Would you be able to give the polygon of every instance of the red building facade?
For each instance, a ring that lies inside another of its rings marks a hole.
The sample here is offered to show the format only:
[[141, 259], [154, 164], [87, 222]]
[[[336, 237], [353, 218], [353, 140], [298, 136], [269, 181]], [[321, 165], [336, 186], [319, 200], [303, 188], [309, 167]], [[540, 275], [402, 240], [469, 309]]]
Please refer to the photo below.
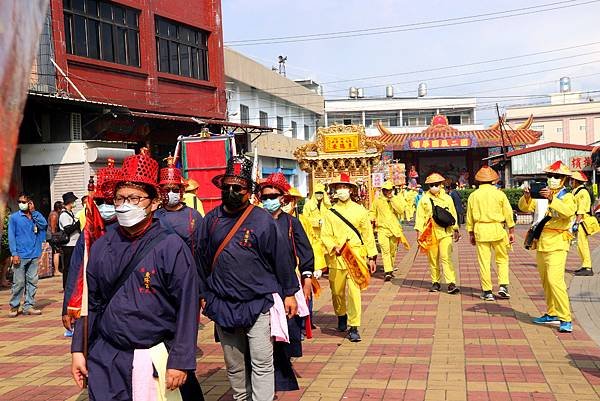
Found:
[[66, 92], [73, 97], [79, 97], [76, 88], [89, 100], [98, 101], [122, 105], [133, 111], [216, 119], [226, 119], [226, 100], [224, 78], [224, 64], [220, 1], [198, 0], [192, 5], [189, 0], [51, 0], [52, 30], [55, 61], [75, 86], [57, 71], [57, 90]]

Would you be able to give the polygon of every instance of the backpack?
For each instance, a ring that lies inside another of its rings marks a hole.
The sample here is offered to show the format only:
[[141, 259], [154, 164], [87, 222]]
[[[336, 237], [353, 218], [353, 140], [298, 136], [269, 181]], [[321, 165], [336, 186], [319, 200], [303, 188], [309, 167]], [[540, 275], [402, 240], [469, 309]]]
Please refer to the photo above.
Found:
[[79, 224], [72, 213], [64, 209], [59, 215], [59, 221], [60, 217], [63, 213], [67, 213], [72, 219], [73, 223], [60, 229], [60, 222], [58, 225], [58, 230], [52, 234], [48, 241], [53, 247], [60, 247], [65, 245], [69, 243], [71, 234], [76, 231], [80, 230]]
[[455, 225], [456, 221], [454, 217], [447, 208], [442, 207], [434, 204], [433, 199], [430, 198], [431, 203], [432, 207], [432, 217], [436, 224], [443, 228], [447, 228]]

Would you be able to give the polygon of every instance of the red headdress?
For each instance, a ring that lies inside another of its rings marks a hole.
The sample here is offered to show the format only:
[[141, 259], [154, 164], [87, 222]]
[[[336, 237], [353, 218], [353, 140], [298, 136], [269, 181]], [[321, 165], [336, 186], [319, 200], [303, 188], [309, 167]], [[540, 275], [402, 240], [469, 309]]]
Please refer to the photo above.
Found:
[[157, 187], [157, 179], [159, 167], [157, 162], [150, 157], [148, 148], [142, 148], [139, 154], [130, 156], [123, 161], [122, 172], [122, 178], [117, 182], [128, 182], [138, 184], [144, 184], [149, 185], [155, 188]]
[[159, 186], [173, 184], [180, 186], [184, 186], [184, 182], [182, 177], [181, 170], [175, 167], [175, 158], [170, 155], [165, 159], [167, 162], [167, 167], [160, 170]]
[[280, 172], [275, 173], [271, 174], [263, 181], [259, 185], [259, 190], [266, 187], [272, 187], [277, 189], [283, 193], [281, 194], [287, 194], [291, 186], [287, 181], [284, 175]]
[[111, 158], [108, 159], [107, 167], [102, 168], [98, 170], [97, 175], [97, 187], [96, 196], [105, 199], [114, 199], [114, 189], [115, 183], [122, 179], [122, 170], [115, 167], [115, 160]]

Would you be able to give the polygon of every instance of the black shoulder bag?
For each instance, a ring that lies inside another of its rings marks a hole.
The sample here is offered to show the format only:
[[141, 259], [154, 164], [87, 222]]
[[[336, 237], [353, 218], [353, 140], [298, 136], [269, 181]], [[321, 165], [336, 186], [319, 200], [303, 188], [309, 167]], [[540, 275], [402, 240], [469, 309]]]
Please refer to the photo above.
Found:
[[353, 224], [344, 217], [336, 210], [333, 208], [328, 209], [343, 221], [343, 222], [355, 232], [360, 240], [362, 245], [364, 245], [363, 239], [358, 230]]
[[449, 210], [440, 206], [436, 205], [430, 197], [430, 201], [432, 206], [432, 217], [436, 224], [443, 228], [447, 228], [455, 225], [456, 221], [454, 217]]

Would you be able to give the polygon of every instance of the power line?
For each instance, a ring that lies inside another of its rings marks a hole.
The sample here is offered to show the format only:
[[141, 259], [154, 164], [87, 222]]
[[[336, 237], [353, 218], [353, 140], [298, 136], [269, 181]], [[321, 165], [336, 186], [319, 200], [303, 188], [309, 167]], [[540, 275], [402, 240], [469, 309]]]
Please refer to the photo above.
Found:
[[383, 27], [378, 27], [355, 30], [341, 31], [299, 35], [229, 41], [224, 44], [235, 47], [285, 43], [326, 40], [362, 36], [368, 36], [427, 29], [466, 24], [534, 14], [591, 4], [599, 2], [600, 0], [592, 0], [581, 2], [577, 0], [568, 0], [550, 3], [540, 4], [532, 6], [460, 17]]

